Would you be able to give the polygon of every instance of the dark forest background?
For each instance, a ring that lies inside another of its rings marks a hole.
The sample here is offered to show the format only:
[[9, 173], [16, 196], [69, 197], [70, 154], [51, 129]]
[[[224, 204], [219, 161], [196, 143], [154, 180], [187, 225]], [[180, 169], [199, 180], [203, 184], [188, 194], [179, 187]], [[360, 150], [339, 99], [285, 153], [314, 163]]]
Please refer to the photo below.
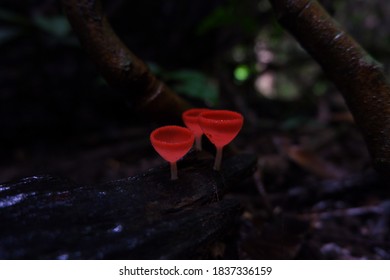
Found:
[[[236, 0], [202, 1], [126, 1], [114, 0], [105, 2], [105, 8], [115, 30], [132, 51], [148, 63], [152, 70], [177, 92], [192, 101], [193, 105], [236, 109], [245, 113], [247, 126], [259, 133], [249, 141], [242, 141], [240, 148], [269, 153], [270, 147], [262, 144], [261, 138], [267, 133], [291, 133], [304, 126], [321, 126], [336, 118], [338, 134], [350, 120], [342, 99], [331, 83], [323, 75], [320, 68], [276, 22], [268, 1]], [[1, 135], [0, 182], [40, 173], [53, 172], [88, 183], [131, 175], [154, 165], [155, 157], [147, 140], [150, 124], [136, 117], [129, 106], [107, 86], [82, 48], [70, 27], [58, 1], [4, 1], [0, 8], [0, 119]], [[321, 1], [334, 17], [389, 71], [389, 18], [390, 8], [385, 1]], [[365, 154], [364, 145], [358, 143], [356, 157]], [[356, 172], [363, 166], [351, 167]]]
[[[341, 95], [323, 73], [320, 67], [278, 23], [267, 0], [127, 1], [105, 1], [105, 10], [115, 31], [131, 50], [148, 64], [153, 73], [195, 106], [230, 109], [241, 112], [245, 118], [245, 126], [234, 143], [239, 150], [257, 155], [261, 178], [245, 184], [235, 192], [249, 205], [246, 214], [257, 216], [259, 209], [255, 201], [245, 201], [252, 195], [264, 195], [264, 191], [270, 194], [272, 200], [306, 186], [321, 185], [325, 189], [331, 184], [351, 182], [362, 185], [374, 175], [365, 144]], [[128, 177], [165, 163], [155, 152], [149, 142], [149, 133], [161, 123], [140, 118], [133, 110], [133, 104], [126, 103], [121, 96], [107, 85], [78, 41], [63, 12], [58, 0], [2, 0], [0, 7], [0, 183], [41, 174], [51, 174], [67, 178], [83, 184], [93, 184]], [[387, 77], [390, 70], [390, 6], [387, 0], [325, 0], [320, 1], [331, 14], [375, 59], [382, 63]], [[324, 258], [390, 258], [387, 228], [378, 216], [360, 218], [336, 221], [320, 230], [335, 232], [336, 238], [319, 234], [304, 246], [317, 248]], [[387, 202], [379, 193], [366, 193], [357, 197], [319, 201], [316, 205], [287, 204], [283, 206], [274, 205], [277, 211], [289, 211], [298, 207], [297, 213], [302, 215], [330, 209], [362, 209], [371, 216], [371, 206]], [[291, 257], [295, 257], [298, 241], [294, 240], [289, 251]], [[381, 239], [381, 244], [372, 245], [368, 240], [372, 237]], [[309, 249], [300, 256], [319, 257]], [[351, 236], [351, 240], [337, 242], [339, 236]], [[248, 249], [247, 254], [252, 258], [258, 257]]]

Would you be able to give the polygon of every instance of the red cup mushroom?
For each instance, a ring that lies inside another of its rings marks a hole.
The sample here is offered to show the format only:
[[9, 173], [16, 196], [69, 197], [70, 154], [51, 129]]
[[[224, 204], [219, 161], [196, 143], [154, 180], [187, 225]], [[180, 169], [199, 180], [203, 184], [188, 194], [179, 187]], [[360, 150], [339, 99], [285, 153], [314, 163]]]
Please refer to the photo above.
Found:
[[178, 179], [177, 172], [177, 167], [176, 162], [186, 154], [190, 150], [193, 145], [194, 141], [194, 136], [192, 132], [188, 128], [177, 126], [164, 126], [154, 130], [150, 136], [150, 140], [154, 148], [160, 156], [170, 163], [171, 171], [171, 179], [174, 180]]
[[223, 147], [232, 141], [237, 135], [241, 129], [243, 124], [243, 116], [239, 113], [233, 111], [223, 110], [210, 110], [204, 112], [200, 114], [199, 119], [199, 124], [207, 138], [216, 146], [217, 152], [214, 165], [214, 170], [220, 170], [222, 155]]
[[183, 121], [188, 128], [192, 131], [195, 137], [195, 149], [199, 151], [202, 150], [202, 144], [201, 140], [203, 133], [203, 131], [199, 125], [199, 115], [203, 112], [207, 111], [210, 109], [200, 108], [194, 108], [192, 109], [186, 110], [182, 115], [182, 117]]

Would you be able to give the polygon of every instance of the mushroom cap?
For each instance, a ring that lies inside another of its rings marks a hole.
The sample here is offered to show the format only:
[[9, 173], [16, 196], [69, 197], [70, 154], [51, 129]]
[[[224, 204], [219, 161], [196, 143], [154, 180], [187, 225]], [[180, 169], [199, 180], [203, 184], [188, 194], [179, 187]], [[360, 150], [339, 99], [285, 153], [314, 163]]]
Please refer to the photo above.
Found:
[[231, 142], [237, 135], [241, 129], [243, 125], [243, 116], [239, 113], [233, 111], [225, 110], [210, 110], [200, 114], [199, 119], [199, 123], [204, 133], [211, 142], [217, 147], [222, 147]]
[[151, 133], [150, 138], [151, 143], [154, 148], [159, 154], [162, 157], [167, 161], [171, 163], [175, 162], [181, 158], [190, 150], [193, 145], [194, 141], [194, 136], [192, 132], [188, 128], [177, 126], [164, 126], [156, 129]]
[[203, 108], [192, 108], [194, 109], [185, 110], [187, 111], [183, 112], [182, 117], [183, 121], [188, 128], [194, 133], [194, 135], [199, 137], [203, 134], [203, 130], [201, 128], [199, 124], [199, 116], [202, 112], [209, 111], [209, 109]]

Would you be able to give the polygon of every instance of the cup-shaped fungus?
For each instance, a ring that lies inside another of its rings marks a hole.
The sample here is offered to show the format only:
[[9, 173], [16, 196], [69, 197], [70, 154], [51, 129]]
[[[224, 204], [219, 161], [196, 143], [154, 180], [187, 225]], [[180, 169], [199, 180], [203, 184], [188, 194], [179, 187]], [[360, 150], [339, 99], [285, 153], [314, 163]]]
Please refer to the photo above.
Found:
[[160, 156], [170, 163], [171, 171], [171, 179], [174, 180], [178, 179], [177, 172], [177, 166], [176, 162], [186, 154], [190, 150], [193, 145], [194, 141], [194, 136], [192, 132], [188, 128], [177, 126], [163, 126], [153, 131], [150, 136], [150, 140], [154, 148]]
[[203, 112], [208, 111], [208, 109], [202, 108], [194, 108], [192, 109], [186, 110], [182, 115], [182, 117], [183, 121], [188, 128], [192, 131], [195, 137], [195, 149], [199, 151], [202, 150], [202, 144], [201, 140], [202, 140], [203, 131], [199, 125], [199, 115]]
[[210, 110], [200, 114], [199, 119], [199, 124], [207, 138], [216, 146], [217, 152], [214, 165], [214, 170], [220, 170], [221, 163], [222, 157], [222, 153], [223, 147], [232, 141], [237, 135], [241, 129], [243, 124], [243, 116], [239, 113], [233, 111], [223, 110]]

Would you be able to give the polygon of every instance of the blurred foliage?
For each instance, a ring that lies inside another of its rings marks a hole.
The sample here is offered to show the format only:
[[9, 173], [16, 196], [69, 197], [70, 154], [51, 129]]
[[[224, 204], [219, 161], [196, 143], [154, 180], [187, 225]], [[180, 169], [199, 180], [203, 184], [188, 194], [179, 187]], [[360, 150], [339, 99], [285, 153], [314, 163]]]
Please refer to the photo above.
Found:
[[149, 67], [153, 73], [161, 77], [165, 81], [178, 93], [191, 98], [198, 99], [205, 103], [208, 106], [212, 107], [217, 105], [219, 96], [218, 93], [218, 88], [216, 82], [212, 79], [203, 73], [199, 71], [187, 69], [183, 69], [175, 71], [168, 71], [164, 70], [159, 66], [153, 63], [149, 63]]
[[[186, 2], [175, 0], [166, 2], [150, 1], [129, 3], [123, 0], [113, 0], [105, 3], [109, 18], [118, 34], [135, 53], [144, 60], [154, 62], [149, 64], [153, 72], [180, 94], [192, 100], [199, 100], [208, 106], [242, 106], [243, 102], [236, 101], [240, 98], [261, 117], [275, 117], [281, 113], [268, 106], [260, 110], [268, 102], [287, 102], [291, 110], [290, 116], [288, 110], [283, 110], [287, 119], [296, 117], [305, 119], [307, 114], [312, 114], [319, 98], [337, 92], [325, 77], [317, 64], [277, 22], [268, 0], [229, 0]], [[25, 57], [21, 56], [18, 68], [18, 61], [7, 61], [6, 68], [10, 70], [3, 73], [3, 77], [29, 76], [28, 70], [35, 69], [31, 81], [25, 80], [26, 88], [37, 84], [37, 76], [42, 78], [42, 82], [59, 81], [58, 92], [62, 92], [61, 76], [51, 77], [52, 69], [59, 68], [69, 78], [72, 69], [80, 69], [81, 62], [88, 69], [92, 68], [88, 57], [77, 47], [77, 56], [73, 53], [77, 41], [58, 3], [53, 0], [38, 1], [34, 0], [29, 1], [30, 9], [11, 0], [7, 0], [7, 5], [0, 6], [0, 45], [5, 51], [23, 54], [21, 50], [31, 47], [30, 52], [25, 51]], [[385, 0], [366, 1], [358, 0], [320, 0], [328, 11], [379, 61], [383, 63], [386, 71], [390, 72], [390, 7]], [[89, 81], [91, 88], [95, 87], [100, 76], [97, 72], [89, 71], [88, 76], [96, 75]], [[31, 67], [26, 64], [35, 52], [37, 56], [34, 63], [39, 63], [40, 67]], [[75, 61], [68, 60], [71, 56], [75, 57]], [[105, 84], [99, 81], [100, 86]]]
[[216, 83], [204, 74], [198, 71], [190, 70], [181, 70], [177, 71], [166, 73], [165, 78], [169, 81], [174, 81], [172, 86], [175, 91], [179, 93], [184, 94], [190, 97], [197, 98], [203, 100], [207, 105], [212, 107], [217, 105], [218, 99], [218, 89]]
[[66, 17], [61, 14], [50, 16], [38, 14], [30, 16], [23, 15], [7, 10], [0, 8], [0, 20], [3, 24], [0, 27], [0, 45], [8, 42], [19, 37], [21, 38], [24, 36], [36, 31], [41, 34], [46, 33], [45, 35], [61, 41], [64, 43], [69, 43], [74, 46], [75, 38], [72, 32], [71, 27]]
[[13, 39], [19, 35], [21, 31], [17, 28], [7, 27], [2, 27], [4, 28], [0, 28], [0, 45], [1, 45]]
[[64, 37], [70, 34], [71, 30], [71, 27], [68, 21], [65, 16], [59, 15], [57, 16], [50, 17], [40, 16], [36, 16], [33, 20], [36, 26], [42, 30], [47, 32], [52, 35], [58, 37]]
[[0, 22], [1, 22], [5, 23], [0, 26], [0, 46], [5, 43], [17, 37], [22, 34], [22, 30], [21, 26], [26, 24], [26, 19], [10, 11], [5, 10], [0, 8]]
[[26, 18], [16, 13], [15, 12], [0, 8], [0, 21], [7, 23], [15, 24], [19, 25], [22, 24], [26, 24]]
[[249, 78], [251, 74], [251, 70], [249, 66], [245, 64], [239, 64], [234, 70], [234, 76], [237, 81], [241, 82], [245, 81]]
[[218, 7], [207, 16], [201, 21], [197, 28], [197, 33], [201, 35], [216, 29], [221, 28], [227, 28], [238, 27], [244, 32], [248, 34], [254, 34], [257, 30], [258, 24], [254, 14], [250, 14], [250, 9], [246, 3], [252, 3], [251, 1], [244, 3], [241, 1], [235, 0], [231, 0], [226, 4]]

